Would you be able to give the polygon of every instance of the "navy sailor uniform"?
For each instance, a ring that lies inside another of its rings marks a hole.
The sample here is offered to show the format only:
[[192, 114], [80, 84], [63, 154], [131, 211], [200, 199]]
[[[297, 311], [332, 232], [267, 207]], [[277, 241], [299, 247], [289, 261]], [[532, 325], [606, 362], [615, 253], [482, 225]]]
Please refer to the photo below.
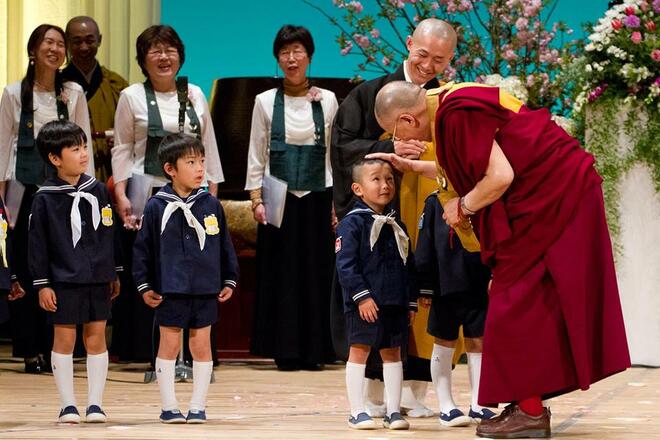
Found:
[[450, 228], [442, 218], [444, 211], [438, 199], [436, 191], [427, 197], [422, 215], [419, 221], [419, 231], [415, 253], [418, 276], [419, 293], [421, 297], [429, 297], [433, 299], [429, 317], [428, 332], [433, 336], [448, 340], [455, 340], [458, 336], [458, 329], [462, 324], [465, 337], [482, 337], [488, 301], [487, 288], [490, 277], [490, 269], [481, 262], [479, 252], [469, 252], [464, 249], [458, 237], [450, 232]]
[[238, 280], [238, 262], [227, 226], [224, 212], [219, 200], [201, 188], [194, 190], [185, 200], [176, 194], [170, 183], [160, 189], [147, 203], [141, 225], [133, 249], [133, 274], [138, 291], [141, 295], [150, 289], [162, 294], [207, 295], [212, 294], [216, 295], [225, 287], [235, 288]]
[[[372, 227], [376, 213], [360, 200], [356, 202], [355, 207], [340, 222], [337, 228], [335, 245], [337, 274], [343, 291], [345, 313], [356, 310], [359, 302], [372, 297], [378, 306], [397, 306], [416, 311], [418, 292], [415, 280], [415, 261], [412, 253], [408, 249], [405, 263], [395, 236], [395, 226], [384, 223], [372, 250], [370, 243]], [[405, 226], [393, 210], [387, 215], [394, 218], [396, 225], [405, 232]], [[410, 247], [408, 238], [406, 248]]]
[[29, 223], [28, 253], [29, 267], [35, 289], [50, 287], [55, 283], [80, 284], [91, 284], [110, 283], [116, 279], [118, 271], [122, 271], [119, 241], [115, 230], [117, 222], [112, 209], [111, 201], [106, 185], [83, 173], [75, 187], [57, 177], [48, 178], [34, 195]]

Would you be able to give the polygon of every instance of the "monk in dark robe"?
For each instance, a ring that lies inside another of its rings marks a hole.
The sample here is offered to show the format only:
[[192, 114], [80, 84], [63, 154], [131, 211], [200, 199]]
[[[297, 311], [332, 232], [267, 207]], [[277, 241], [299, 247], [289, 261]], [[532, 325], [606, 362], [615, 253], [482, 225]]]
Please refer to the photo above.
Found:
[[600, 177], [593, 167], [594, 157], [581, 148], [578, 142], [553, 122], [547, 109], [531, 110], [518, 100], [498, 88], [469, 83], [453, 86], [438, 95], [439, 104], [433, 121], [427, 113], [424, 90], [404, 82], [394, 82], [383, 88], [377, 97], [375, 110], [378, 121], [385, 130], [395, 130], [400, 138], [431, 139], [433, 126], [437, 145], [437, 162], [412, 161], [392, 154], [377, 154], [371, 156], [390, 160], [398, 170], [419, 172], [430, 177], [436, 173], [437, 165], [443, 168], [460, 197], [445, 202], [445, 221], [455, 229], [470, 221], [479, 238], [483, 262], [491, 267], [493, 275], [484, 339], [479, 401], [483, 405], [513, 401], [498, 417], [478, 425], [477, 436], [496, 438], [550, 437], [550, 412], [540, 401], [578, 389], [587, 390], [591, 384], [628, 368], [630, 363], [609, 235], [606, 224]]
[[[413, 139], [395, 140], [379, 126], [374, 114], [375, 95], [386, 84], [393, 81], [407, 81], [428, 89], [438, 88], [439, 84], [437, 76], [443, 74], [454, 55], [456, 36], [454, 29], [446, 22], [436, 19], [427, 19], [420, 22], [411, 36], [407, 38], [408, 57], [394, 73], [365, 82], [353, 89], [340, 105], [334, 122], [331, 144], [331, 159], [333, 174], [333, 198], [336, 215], [341, 220], [350, 210], [355, 200], [351, 188], [352, 180], [351, 171], [353, 165], [363, 159], [366, 154], [374, 152], [391, 152], [414, 159], [432, 159], [435, 155], [430, 145]], [[428, 307], [420, 307], [411, 331], [408, 343], [408, 354], [404, 376], [404, 392], [402, 404], [409, 417], [432, 416], [433, 412], [423, 405], [427, 384], [431, 379], [429, 363], [433, 347], [433, 338], [426, 333], [426, 324], [428, 320]], [[437, 188], [434, 179], [427, 179], [412, 172], [402, 178], [398, 185], [401, 204], [396, 199], [394, 203], [407, 227], [413, 247], [416, 242], [417, 224], [424, 207], [424, 199]], [[345, 358], [347, 347], [345, 342], [341, 291], [333, 288], [332, 324], [335, 349], [338, 355]], [[375, 356], [370, 359], [367, 370], [367, 378], [380, 378], [379, 358]], [[368, 392], [370, 405], [377, 399], [379, 384], [369, 380]], [[456, 350], [455, 362], [463, 351], [463, 347], [460, 343]], [[381, 416], [372, 406], [368, 406], [373, 415]]]

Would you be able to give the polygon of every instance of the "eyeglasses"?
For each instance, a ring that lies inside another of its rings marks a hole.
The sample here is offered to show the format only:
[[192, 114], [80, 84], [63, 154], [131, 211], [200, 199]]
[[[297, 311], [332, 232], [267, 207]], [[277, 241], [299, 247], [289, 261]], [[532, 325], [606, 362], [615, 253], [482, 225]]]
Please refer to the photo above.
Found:
[[288, 60], [292, 55], [294, 59], [299, 60], [303, 59], [307, 54], [308, 53], [304, 50], [300, 49], [297, 49], [293, 50], [283, 50], [278, 53], [278, 57], [279, 59], [284, 61]]
[[173, 47], [167, 47], [169, 48], [159, 49], [152, 49], [147, 52], [148, 57], [156, 58], [161, 57], [159, 56], [164, 55], [169, 58], [174, 58], [179, 57], [179, 53], [177, 49]]

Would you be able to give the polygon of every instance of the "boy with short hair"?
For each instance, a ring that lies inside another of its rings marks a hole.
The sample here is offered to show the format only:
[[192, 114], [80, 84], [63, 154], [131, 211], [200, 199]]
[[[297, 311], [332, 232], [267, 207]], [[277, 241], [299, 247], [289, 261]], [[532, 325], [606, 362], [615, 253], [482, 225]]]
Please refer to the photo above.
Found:
[[[136, 285], [146, 304], [154, 308], [156, 322], [160, 329], [160, 343], [155, 365], [161, 399], [161, 423], [206, 423], [206, 398], [213, 368], [210, 341], [210, 328], [217, 320], [217, 301], [224, 302], [231, 297], [238, 281], [238, 266], [237, 259], [226, 223], [224, 212], [219, 200], [201, 187], [204, 177], [204, 145], [195, 137], [183, 134], [171, 134], [164, 138], [158, 149], [158, 156], [166, 177], [171, 181], [148, 201], [134, 246], [133, 273]], [[189, 346], [193, 359], [193, 389], [188, 416], [184, 417], [178, 407], [174, 383], [176, 358], [180, 348], [181, 333], [184, 328], [190, 328]]]
[[[481, 262], [480, 253], [466, 251], [458, 237], [443, 219], [444, 212], [436, 191], [427, 197], [419, 223], [419, 232], [416, 250], [416, 261], [422, 305], [430, 308], [427, 332], [435, 338], [430, 366], [432, 379], [440, 405], [440, 424], [450, 427], [468, 426], [473, 421], [480, 423], [496, 415], [489, 409], [478, 405], [478, 398], [484, 328], [488, 302], [488, 284], [490, 280], [490, 269]], [[471, 386], [471, 403], [468, 415], [458, 409], [453, 399], [451, 390], [452, 358], [461, 325], [463, 330], [467, 354], [469, 378]]]
[[48, 322], [54, 325], [54, 338], [51, 361], [53, 373], [61, 401], [60, 423], [79, 423], [81, 419], [77, 409], [73, 383], [73, 353], [76, 336], [76, 324], [83, 324], [83, 337], [87, 353], [88, 399], [86, 422], [95, 423], [107, 421], [102, 408], [102, 399], [108, 368], [108, 355], [105, 338], [105, 325], [111, 314], [111, 302], [119, 293], [119, 282], [116, 272], [122, 270], [113, 231], [114, 219], [110, 196], [104, 184], [85, 174], [91, 152], [87, 151], [87, 140], [84, 131], [73, 122], [56, 120], [44, 125], [37, 136], [36, 145], [45, 162], [56, 171], [56, 176], [48, 178], [33, 197], [29, 226], [28, 247], [29, 265], [34, 287], [38, 290], [40, 306], [48, 312]]
[[400, 415], [400, 403], [403, 374], [401, 358], [401, 347], [408, 334], [407, 329], [414, 318], [417, 307], [417, 291], [414, 281], [414, 262], [405, 228], [393, 209], [384, 214], [395, 195], [394, 175], [390, 164], [381, 160], [362, 160], [353, 167], [353, 179], [352, 190], [360, 199], [352, 210], [339, 222], [335, 247], [338, 278], [343, 291], [349, 349], [349, 357], [346, 366], [346, 383], [351, 412], [348, 424], [353, 429], [375, 429], [375, 424], [365, 410], [362, 388], [365, 375], [365, 366], [371, 348], [378, 349], [382, 358], [387, 410], [383, 425], [390, 429], [408, 429], [410, 424]]

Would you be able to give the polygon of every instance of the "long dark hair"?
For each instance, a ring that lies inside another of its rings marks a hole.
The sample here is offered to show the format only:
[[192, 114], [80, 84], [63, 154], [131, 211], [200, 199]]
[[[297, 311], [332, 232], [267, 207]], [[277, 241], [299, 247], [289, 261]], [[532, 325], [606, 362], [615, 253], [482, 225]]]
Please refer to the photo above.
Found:
[[[21, 80], [21, 109], [32, 113], [33, 109], [33, 89], [35, 77], [35, 54], [38, 48], [43, 41], [47, 32], [52, 29], [61, 34], [65, 45], [65, 55], [67, 52], [65, 32], [60, 27], [49, 24], [41, 24], [31, 33], [27, 45], [27, 51], [30, 59], [25, 77]], [[55, 92], [58, 97], [61, 94], [63, 83], [62, 75], [59, 69], [55, 72]]]

